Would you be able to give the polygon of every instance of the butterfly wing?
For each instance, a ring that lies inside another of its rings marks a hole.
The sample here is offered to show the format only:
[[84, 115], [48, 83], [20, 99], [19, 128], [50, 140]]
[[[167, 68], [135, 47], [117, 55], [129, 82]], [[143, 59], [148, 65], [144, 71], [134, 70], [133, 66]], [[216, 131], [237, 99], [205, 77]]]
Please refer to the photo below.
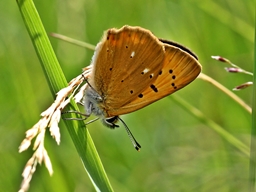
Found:
[[118, 110], [118, 114], [112, 111], [112, 115], [118, 115], [128, 113], [137, 110], [146, 106], [182, 88], [194, 80], [198, 76], [201, 71], [201, 64], [197, 61], [196, 57], [185, 50], [183, 50], [179, 47], [167, 44], [163, 44], [165, 45], [165, 57], [162, 69], [158, 75], [157, 79], [153, 82], [147, 85], [146, 89], [140, 93], [142, 97], [138, 97], [133, 100], [129, 103], [123, 106]]
[[[143, 90], [155, 81], [159, 72], [160, 72], [163, 67], [164, 55], [164, 46], [150, 31], [137, 27], [125, 26], [119, 30], [115, 29], [111, 29], [106, 32], [101, 42], [97, 46], [92, 62], [93, 66], [89, 81], [92, 86], [101, 97], [103, 101], [99, 104], [106, 116], [119, 115], [119, 109], [137, 99], [138, 95], [143, 92]], [[134, 111], [131, 107], [129, 111]]]

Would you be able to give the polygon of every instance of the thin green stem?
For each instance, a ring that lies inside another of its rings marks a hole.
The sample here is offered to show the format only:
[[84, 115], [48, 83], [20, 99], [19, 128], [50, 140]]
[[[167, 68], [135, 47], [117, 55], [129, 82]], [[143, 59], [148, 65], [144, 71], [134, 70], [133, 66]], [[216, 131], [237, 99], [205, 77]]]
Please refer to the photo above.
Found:
[[191, 105], [187, 102], [181, 98], [174, 95], [172, 95], [172, 99], [176, 102], [182, 107], [196, 118], [206, 125], [211, 128], [215, 131], [221, 136], [228, 142], [239, 150], [244, 154], [249, 157], [249, 147], [247, 146], [242, 142], [236, 138], [219, 125], [210, 119], [205, 116], [201, 111]]
[[252, 110], [250, 106], [249, 106], [240, 98], [231, 91], [215, 80], [208, 76], [202, 73], [201, 73], [198, 78], [210, 83], [220, 90], [236, 102], [241, 106], [247, 111], [250, 113], [252, 112]]
[[94, 51], [95, 50], [95, 46], [91, 44], [77, 40], [63, 35], [55, 33], [51, 33], [51, 36], [56, 37], [54, 38], [60, 39], [64, 41], [68, 42], [72, 44], [86, 48]]

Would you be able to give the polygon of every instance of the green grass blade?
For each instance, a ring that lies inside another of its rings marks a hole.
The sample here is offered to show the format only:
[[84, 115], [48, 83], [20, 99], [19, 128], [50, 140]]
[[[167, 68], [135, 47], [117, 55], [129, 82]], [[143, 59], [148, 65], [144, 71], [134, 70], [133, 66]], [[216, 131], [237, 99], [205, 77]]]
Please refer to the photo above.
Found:
[[[35, 49], [44, 71], [53, 95], [62, 88], [66, 86], [67, 82], [55, 55], [49, 40], [39, 16], [35, 7], [32, 0], [17, 0], [18, 5], [25, 24]], [[102, 164], [99, 157], [89, 133], [82, 121], [65, 121], [66, 124], [71, 137], [78, 152], [85, 168], [94, 186], [97, 191], [113, 191], [105, 172]], [[72, 109], [79, 110], [74, 102], [72, 104]]]

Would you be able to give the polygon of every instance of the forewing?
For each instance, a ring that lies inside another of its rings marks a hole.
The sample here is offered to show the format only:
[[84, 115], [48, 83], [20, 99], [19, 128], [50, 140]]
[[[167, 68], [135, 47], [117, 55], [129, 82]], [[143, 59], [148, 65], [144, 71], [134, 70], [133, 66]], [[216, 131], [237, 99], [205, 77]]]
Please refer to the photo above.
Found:
[[92, 62], [93, 64], [93, 69], [91, 77], [89, 81], [92, 86], [103, 99], [103, 103], [101, 105], [107, 113], [115, 111], [118, 116], [118, 109], [121, 108], [136, 99], [141, 92], [156, 80], [158, 74], [163, 67], [164, 54], [164, 46], [150, 31], [137, 27], [125, 26], [119, 30], [115, 29], [111, 29], [106, 32], [102, 40], [98, 45]]

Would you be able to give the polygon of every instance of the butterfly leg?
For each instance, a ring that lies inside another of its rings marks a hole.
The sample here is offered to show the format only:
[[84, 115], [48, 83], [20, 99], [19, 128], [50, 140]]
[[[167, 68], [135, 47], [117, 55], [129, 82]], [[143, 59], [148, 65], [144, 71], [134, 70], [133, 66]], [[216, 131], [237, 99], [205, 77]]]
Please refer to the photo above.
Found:
[[71, 113], [79, 114], [80, 115], [84, 117], [82, 118], [71, 118], [61, 117], [65, 120], [86, 120], [90, 115], [85, 114], [78, 111], [71, 111], [73, 110], [69, 111], [62, 112], [62, 114]]

